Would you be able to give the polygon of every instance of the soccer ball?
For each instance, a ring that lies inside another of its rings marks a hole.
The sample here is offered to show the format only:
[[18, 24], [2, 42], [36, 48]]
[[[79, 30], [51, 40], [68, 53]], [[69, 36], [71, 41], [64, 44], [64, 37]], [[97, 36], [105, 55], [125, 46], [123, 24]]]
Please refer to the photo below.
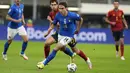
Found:
[[67, 65], [67, 69], [69, 73], [74, 73], [77, 69], [77, 65], [75, 63], [71, 63]]

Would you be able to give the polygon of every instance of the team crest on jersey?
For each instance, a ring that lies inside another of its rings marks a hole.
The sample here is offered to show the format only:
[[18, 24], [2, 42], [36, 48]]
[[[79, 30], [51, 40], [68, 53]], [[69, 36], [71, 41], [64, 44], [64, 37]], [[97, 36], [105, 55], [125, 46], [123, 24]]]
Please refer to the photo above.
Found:
[[112, 15], [115, 16], [115, 14]]

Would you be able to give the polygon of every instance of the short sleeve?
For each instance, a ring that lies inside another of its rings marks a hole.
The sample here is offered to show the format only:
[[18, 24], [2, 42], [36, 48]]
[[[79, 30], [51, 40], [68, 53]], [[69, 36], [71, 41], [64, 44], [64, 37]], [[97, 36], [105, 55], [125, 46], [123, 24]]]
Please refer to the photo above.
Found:
[[79, 14], [75, 13], [74, 12], [72, 16], [73, 18], [73, 19], [78, 21], [82, 18], [81, 17]]
[[110, 10], [106, 15], [107, 18], [111, 17], [110, 16], [110, 12], [111, 14]]
[[13, 7], [10, 7], [9, 11], [8, 9], [8, 15], [12, 16], [10, 15], [12, 15], [14, 11]]

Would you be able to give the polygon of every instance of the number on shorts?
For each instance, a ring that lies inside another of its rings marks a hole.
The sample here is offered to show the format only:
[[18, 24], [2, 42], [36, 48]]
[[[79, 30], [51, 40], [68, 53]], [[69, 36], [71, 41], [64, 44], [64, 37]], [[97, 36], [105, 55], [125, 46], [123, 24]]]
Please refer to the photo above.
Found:
[[70, 39], [66, 38], [65, 37], [64, 42], [66, 42]]

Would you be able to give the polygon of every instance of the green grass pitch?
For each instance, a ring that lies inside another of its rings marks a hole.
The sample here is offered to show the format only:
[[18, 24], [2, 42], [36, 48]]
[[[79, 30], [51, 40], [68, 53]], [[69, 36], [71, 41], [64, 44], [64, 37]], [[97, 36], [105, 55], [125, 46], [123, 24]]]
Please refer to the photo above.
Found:
[[[11, 45], [8, 51], [8, 60], [6, 61], [2, 60], [2, 55], [0, 55], [0, 73], [68, 73], [67, 70], [67, 65], [69, 62], [69, 56], [65, 55], [63, 52], [59, 51], [54, 59], [42, 70], [37, 69], [36, 64], [43, 59], [43, 49], [44, 43], [42, 42], [34, 42], [30, 41], [28, 44], [27, 51], [26, 49], [26, 54], [29, 58], [29, 60], [27, 61], [23, 60], [23, 58], [19, 56], [19, 54], [21, 50], [21, 46], [22, 42], [18, 42], [14, 41]], [[129, 45], [125, 45], [125, 56], [126, 60], [124, 61], [121, 60], [119, 56], [119, 58], [116, 58], [115, 53], [115, 49], [114, 45], [106, 44], [77, 44], [77, 47], [84, 51], [87, 56], [89, 56], [93, 64], [93, 69], [91, 70], [88, 69], [88, 66], [83, 59], [82, 59], [77, 55], [75, 58], [75, 62], [78, 68], [77, 69], [76, 73], [130, 73], [130, 47]], [[3, 50], [3, 46], [5, 42], [6, 41], [0, 41], [0, 54]], [[54, 46], [54, 45], [50, 48], [52, 49]]]

